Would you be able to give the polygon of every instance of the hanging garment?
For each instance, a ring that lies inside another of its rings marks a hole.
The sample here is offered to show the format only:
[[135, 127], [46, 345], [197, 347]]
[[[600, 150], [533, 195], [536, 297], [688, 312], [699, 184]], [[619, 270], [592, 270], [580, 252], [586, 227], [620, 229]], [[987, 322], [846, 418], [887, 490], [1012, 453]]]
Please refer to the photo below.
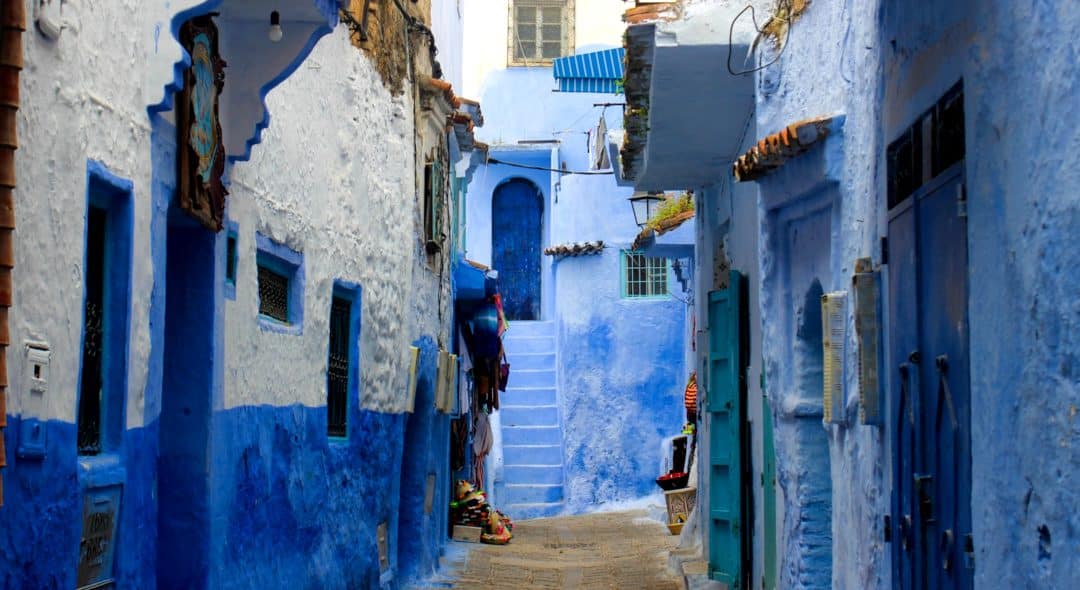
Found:
[[505, 351], [501, 346], [500, 348], [500, 360], [498, 382], [498, 387], [499, 391], [505, 392], [507, 388], [510, 371], [510, 365], [506, 358]]
[[474, 423], [473, 450], [475, 456], [482, 459], [490, 452], [493, 442], [493, 436], [487, 412], [476, 412]]
[[684, 397], [684, 405], [686, 410], [687, 420], [694, 423], [697, 413], [697, 393], [696, 372], [692, 372], [685, 390]]
[[466, 465], [466, 448], [468, 441], [468, 422], [467, 418], [463, 417], [451, 421], [451, 451], [450, 456], [451, 470], [455, 472], [464, 469]]

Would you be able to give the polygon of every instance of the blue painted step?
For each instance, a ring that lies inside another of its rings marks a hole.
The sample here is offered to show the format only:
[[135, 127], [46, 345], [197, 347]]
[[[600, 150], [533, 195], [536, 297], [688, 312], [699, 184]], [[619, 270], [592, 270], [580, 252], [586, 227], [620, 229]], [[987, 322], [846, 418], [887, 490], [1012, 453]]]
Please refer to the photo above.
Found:
[[550, 337], [554, 335], [555, 329], [554, 321], [512, 321], [506, 334], [506, 338]]
[[504, 406], [500, 411], [501, 420], [504, 427], [521, 426], [558, 426], [558, 407], [553, 406]]
[[508, 355], [513, 354], [529, 354], [552, 353], [555, 351], [555, 340], [553, 336], [546, 337], [514, 338], [508, 337], [503, 341]]
[[563, 468], [561, 464], [558, 465], [508, 465], [504, 466], [504, 472], [507, 485], [520, 484], [557, 484], [561, 485], [563, 480]]
[[508, 383], [508, 387], [513, 389], [525, 387], [555, 387], [556, 383], [555, 370], [539, 370], [535, 369], [527, 370], [515, 370], [511, 364], [511, 370]]
[[552, 503], [529, 503], [515, 504], [508, 506], [511, 512], [510, 516], [516, 521], [555, 516], [563, 512], [565, 505], [563, 502], [554, 502]]
[[554, 388], [508, 388], [508, 391], [500, 394], [500, 403], [503, 408], [526, 406], [551, 406], [556, 405], [556, 393]]
[[554, 465], [563, 463], [562, 447], [558, 445], [503, 445], [504, 465]]
[[555, 366], [555, 352], [537, 353], [511, 353], [507, 350], [507, 359], [511, 366], [512, 372], [518, 370], [541, 369], [554, 370]]
[[[502, 429], [503, 441], [503, 445], [561, 445], [562, 440], [561, 429], [557, 426], [531, 427], [508, 427], [504, 425]], [[508, 480], [508, 483], [517, 483], [512, 480]]]
[[538, 485], [510, 484], [504, 487], [503, 502], [508, 505], [562, 502], [563, 498], [563, 489], [562, 485]]

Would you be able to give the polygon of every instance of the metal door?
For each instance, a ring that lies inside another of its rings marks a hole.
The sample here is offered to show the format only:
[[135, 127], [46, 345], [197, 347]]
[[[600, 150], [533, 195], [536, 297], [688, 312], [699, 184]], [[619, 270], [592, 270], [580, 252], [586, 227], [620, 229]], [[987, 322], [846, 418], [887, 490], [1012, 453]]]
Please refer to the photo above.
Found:
[[892, 368], [890, 376], [893, 469], [892, 530], [895, 585], [902, 589], [972, 589], [971, 484], [970, 407], [967, 311], [968, 287], [966, 216], [961, 163], [950, 168], [889, 213], [889, 313]]
[[543, 204], [539, 190], [532, 183], [522, 180], [512, 180], [496, 188], [492, 203], [492, 265], [499, 273], [499, 288], [507, 318], [513, 320], [540, 320], [540, 306], [541, 236]]
[[709, 332], [707, 409], [709, 424], [708, 500], [709, 578], [728, 584], [731, 590], [748, 588], [745, 578], [752, 569], [749, 565], [750, 553], [748, 543], [750, 525], [747, 513], [747, 499], [744, 488], [749, 479], [746, 472], [749, 466], [746, 455], [749, 445], [746, 416], [746, 371], [748, 363], [748, 316], [745, 278], [736, 271], [731, 271], [728, 289], [709, 292]]

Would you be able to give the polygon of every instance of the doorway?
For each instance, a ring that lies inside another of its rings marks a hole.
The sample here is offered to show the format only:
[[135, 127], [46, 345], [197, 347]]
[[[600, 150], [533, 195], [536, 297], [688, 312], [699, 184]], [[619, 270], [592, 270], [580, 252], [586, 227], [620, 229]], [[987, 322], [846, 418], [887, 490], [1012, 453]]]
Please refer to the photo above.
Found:
[[964, 187], [965, 138], [962, 81], [949, 90], [888, 148], [888, 232], [887, 241], [889, 348], [889, 430], [893, 467], [891, 526], [894, 585], [899, 589], [968, 590], [973, 587], [974, 555], [971, 515], [970, 367], [967, 307], [969, 294], [966, 198]]
[[968, 300], [966, 218], [962, 214], [962, 164], [958, 164], [890, 212], [889, 318], [893, 333], [890, 344], [892, 360], [891, 374], [894, 474], [894, 574], [898, 588], [967, 589], [972, 587], [970, 400], [967, 309]]
[[499, 272], [499, 288], [507, 320], [539, 320], [541, 315], [541, 258], [543, 199], [539, 189], [531, 182], [521, 179], [513, 179], [496, 188], [492, 200], [492, 267]]
[[209, 450], [214, 367], [215, 297], [215, 248], [217, 235], [205, 229], [175, 208], [171, 208], [167, 227], [166, 258], [164, 352], [158, 469], [158, 556], [157, 587], [163, 589], [208, 587], [210, 568]]

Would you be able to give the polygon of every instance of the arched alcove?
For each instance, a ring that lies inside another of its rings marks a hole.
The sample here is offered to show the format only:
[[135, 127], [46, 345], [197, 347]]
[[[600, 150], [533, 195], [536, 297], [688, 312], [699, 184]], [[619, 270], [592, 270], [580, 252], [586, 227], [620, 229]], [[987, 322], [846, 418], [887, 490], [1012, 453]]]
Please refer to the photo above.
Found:
[[[799, 508], [798, 526], [801, 530], [800, 551], [801, 568], [795, 575], [803, 588], [828, 589], [832, 584], [832, 480], [828, 433], [822, 424], [823, 410], [799, 413], [796, 419], [796, 446], [799, 463], [797, 493], [800, 497], [793, 504]], [[794, 360], [795, 382], [799, 398], [815, 408], [821, 408], [823, 396], [823, 332], [821, 302], [824, 291], [819, 280], [814, 278], [799, 301], [795, 316]]]

